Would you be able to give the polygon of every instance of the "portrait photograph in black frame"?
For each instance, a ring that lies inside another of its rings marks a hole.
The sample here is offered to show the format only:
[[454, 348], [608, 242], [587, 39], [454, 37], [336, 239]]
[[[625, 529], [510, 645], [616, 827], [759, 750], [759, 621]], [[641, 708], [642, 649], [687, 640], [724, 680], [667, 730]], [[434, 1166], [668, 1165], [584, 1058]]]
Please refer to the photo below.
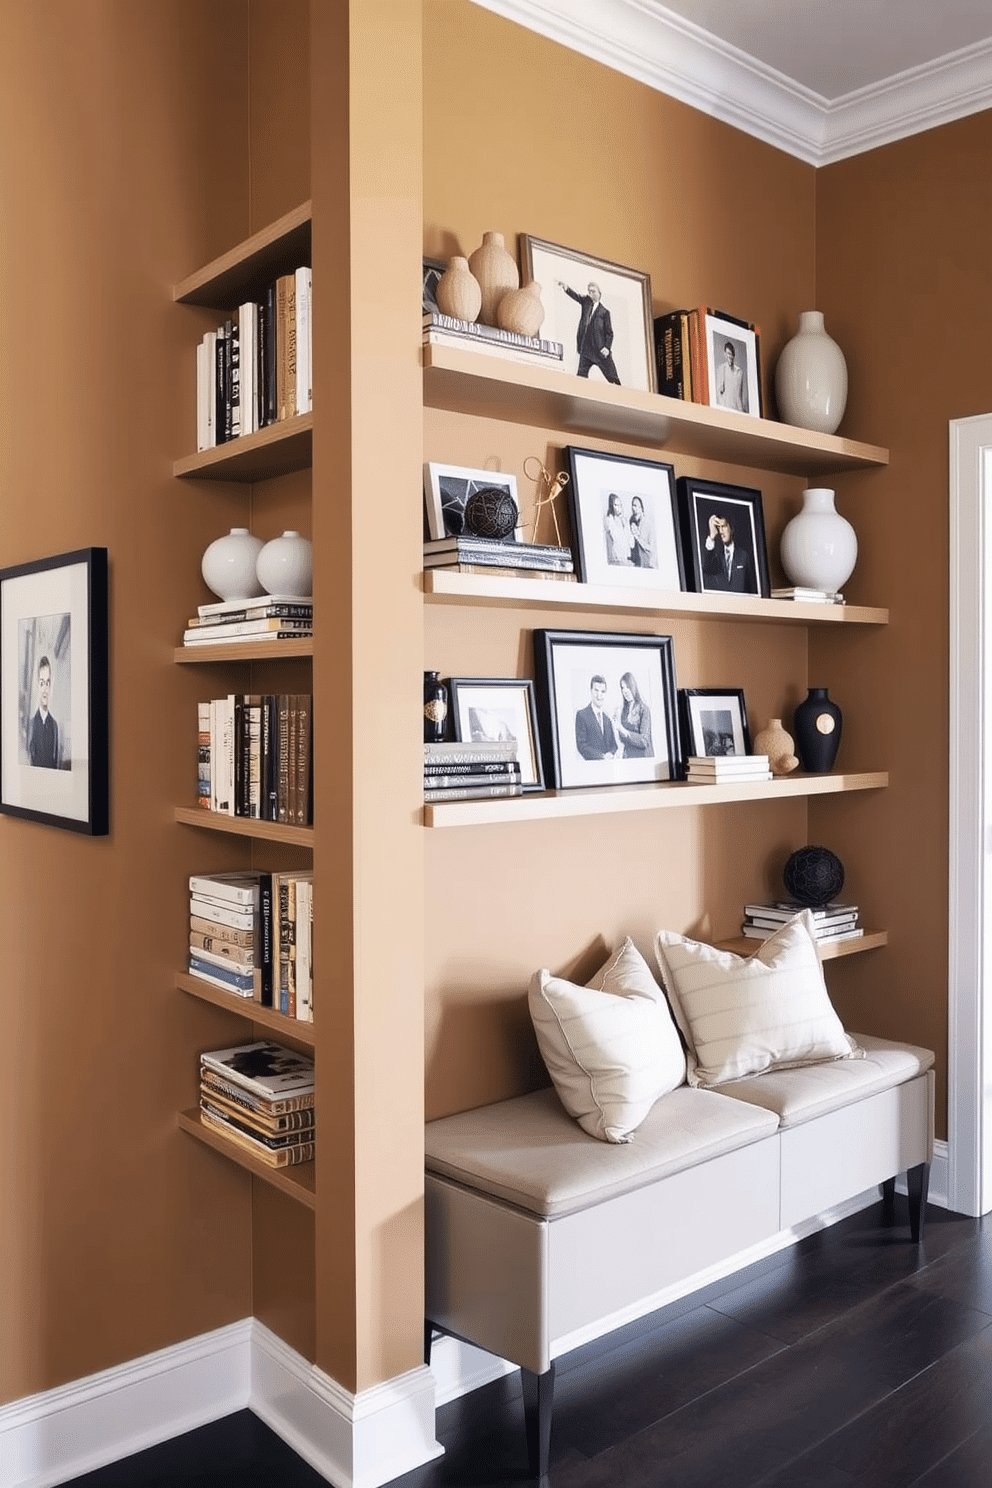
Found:
[[108, 599], [108, 560], [106, 548], [88, 548], [0, 570], [0, 812], [91, 835], [107, 835], [109, 828]]
[[682, 755], [678, 719], [673, 643], [672, 636], [561, 630], [534, 630], [533, 637], [539, 725], [543, 748], [546, 779], [557, 788], [670, 781], [680, 778]]
[[544, 790], [544, 781], [534, 685], [531, 679], [484, 677], [453, 677], [449, 679], [454, 736], [457, 741], [500, 742], [511, 739], [516, 743], [521, 787], [525, 793]]
[[687, 756], [748, 756], [751, 752], [751, 738], [748, 726], [744, 690], [737, 688], [679, 688], [679, 708], [683, 747]]
[[689, 476], [677, 480], [681, 540], [687, 587], [699, 592], [748, 594], [769, 597], [770, 588], [761, 491]]
[[567, 489], [579, 577], [585, 583], [679, 592], [685, 588], [680, 540], [674, 467], [669, 463], [570, 446], [565, 449], [569, 475]]

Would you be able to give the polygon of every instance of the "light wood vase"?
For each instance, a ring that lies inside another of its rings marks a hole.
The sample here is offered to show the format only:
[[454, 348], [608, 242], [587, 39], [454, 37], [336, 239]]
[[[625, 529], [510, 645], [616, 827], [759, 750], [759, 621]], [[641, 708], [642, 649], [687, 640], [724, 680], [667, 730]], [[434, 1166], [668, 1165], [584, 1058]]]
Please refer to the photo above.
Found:
[[780, 718], [772, 718], [765, 729], [761, 730], [754, 738], [752, 748], [754, 754], [764, 754], [768, 756], [770, 769], [774, 775], [779, 776], [787, 774], [796, 769], [799, 763], [792, 736], [784, 728]]
[[481, 323], [493, 326], [497, 325], [496, 314], [499, 303], [506, 293], [519, 287], [519, 274], [515, 260], [506, 250], [502, 233], [492, 231], [483, 233], [483, 242], [468, 258], [469, 267], [482, 289], [482, 301], [478, 319]]
[[532, 280], [526, 286], [507, 291], [500, 300], [496, 312], [497, 324], [500, 328], [530, 337], [537, 337], [545, 316], [545, 311], [541, 298], [541, 286]]
[[444, 314], [471, 323], [477, 321], [482, 303], [482, 289], [469, 267], [469, 263], [465, 256], [452, 257], [437, 284], [435, 292], [435, 300], [439, 310]]

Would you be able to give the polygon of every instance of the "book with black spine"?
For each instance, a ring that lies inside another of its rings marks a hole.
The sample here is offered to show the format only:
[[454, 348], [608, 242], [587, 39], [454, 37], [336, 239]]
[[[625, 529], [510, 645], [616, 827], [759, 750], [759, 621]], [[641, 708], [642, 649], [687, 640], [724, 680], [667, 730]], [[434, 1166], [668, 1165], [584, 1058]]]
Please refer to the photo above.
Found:
[[455, 771], [460, 774], [500, 777], [504, 775], [510, 775], [520, 770], [518, 761], [516, 757], [511, 760], [462, 762], [456, 765], [451, 761], [425, 762], [424, 767], [425, 782], [436, 776], [448, 775]]

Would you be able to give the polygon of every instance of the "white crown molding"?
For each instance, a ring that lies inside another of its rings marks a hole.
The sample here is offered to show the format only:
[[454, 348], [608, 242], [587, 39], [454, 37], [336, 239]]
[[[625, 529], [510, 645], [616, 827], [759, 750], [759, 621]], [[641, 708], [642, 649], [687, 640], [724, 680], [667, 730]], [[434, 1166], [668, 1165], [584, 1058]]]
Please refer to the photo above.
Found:
[[473, 0], [478, 5], [652, 87], [814, 166], [821, 166], [992, 107], [992, 43], [981, 43], [831, 102], [670, 11], [656, 0]]

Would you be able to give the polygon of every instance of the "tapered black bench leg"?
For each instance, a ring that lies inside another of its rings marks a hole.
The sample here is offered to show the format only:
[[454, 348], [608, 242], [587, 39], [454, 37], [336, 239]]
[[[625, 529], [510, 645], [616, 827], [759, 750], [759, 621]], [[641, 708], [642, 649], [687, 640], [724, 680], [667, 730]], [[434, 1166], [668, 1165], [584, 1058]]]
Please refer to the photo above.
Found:
[[894, 1176], [883, 1181], [881, 1186], [883, 1203], [887, 1209], [891, 1209], [894, 1204], [896, 1188], [896, 1180]]
[[922, 1163], [908, 1170], [907, 1175], [911, 1236], [913, 1243], [919, 1243], [923, 1239], [924, 1215], [928, 1195], [930, 1163]]
[[544, 1478], [547, 1474], [549, 1461], [555, 1366], [553, 1361], [548, 1370], [539, 1374], [522, 1367], [521, 1371], [529, 1465], [529, 1470], [532, 1476]]

